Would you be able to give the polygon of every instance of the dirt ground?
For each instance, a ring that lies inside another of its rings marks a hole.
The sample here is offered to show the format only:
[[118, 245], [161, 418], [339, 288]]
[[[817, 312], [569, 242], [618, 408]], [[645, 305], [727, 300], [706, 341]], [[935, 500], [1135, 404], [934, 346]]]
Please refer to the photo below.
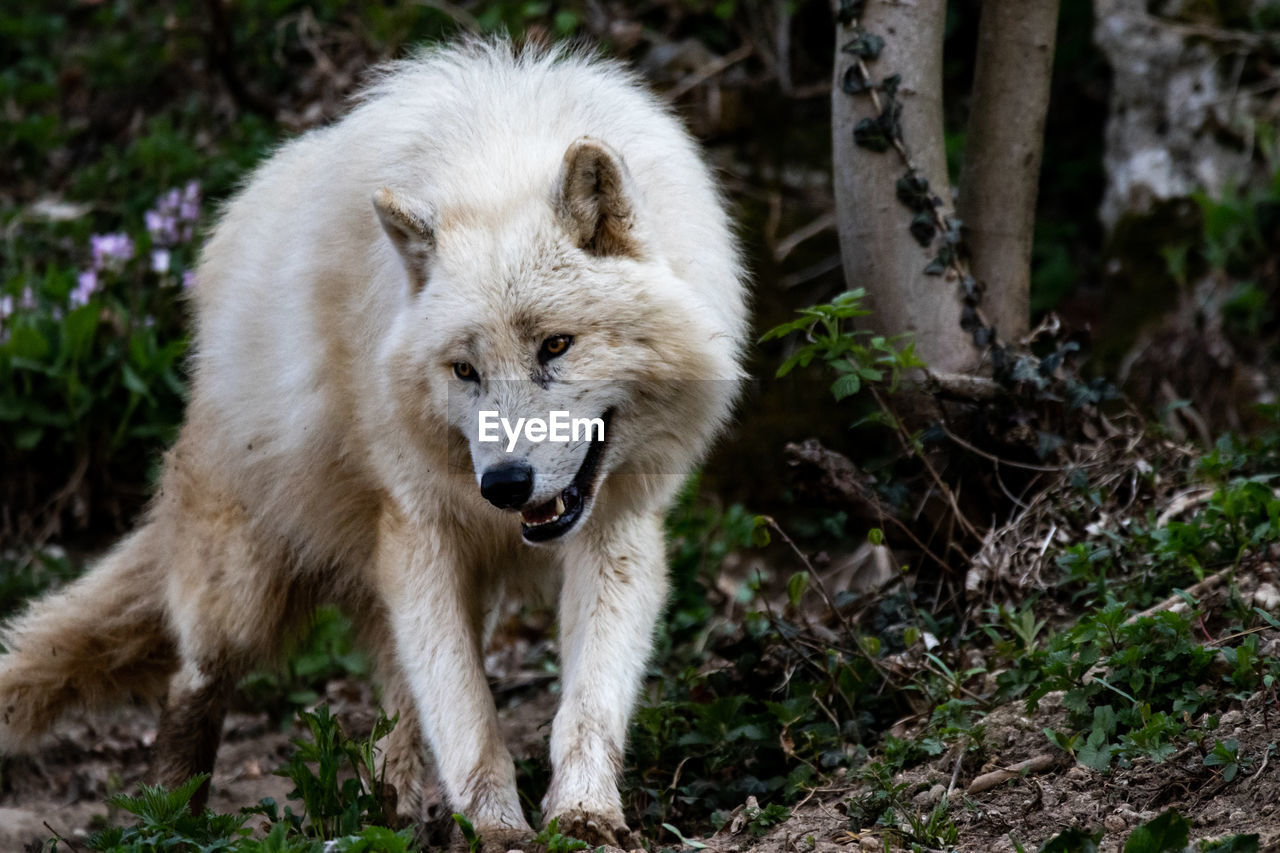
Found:
[[[104, 800], [116, 792], [132, 792], [145, 777], [150, 750], [155, 738], [156, 715], [143, 708], [129, 708], [105, 717], [77, 714], [58, 726], [45, 749], [33, 756], [5, 759], [0, 768], [0, 853], [14, 853], [56, 834], [74, 843], [93, 829], [126, 816], [111, 813]], [[270, 796], [284, 805], [293, 783], [272, 773], [287, 760], [292, 739], [302, 734], [301, 729], [273, 724], [266, 713], [231, 712], [227, 717], [208, 804], [217, 811], [231, 812]], [[555, 713], [555, 696], [543, 688], [528, 695], [517, 691], [509, 692], [499, 712], [503, 733], [518, 759], [545, 747], [545, 727]], [[353, 737], [369, 730], [374, 720], [375, 708], [371, 687], [364, 682], [337, 679], [329, 684], [324, 700]], [[438, 794], [428, 794], [428, 801], [439, 800]]]
[[[921, 813], [928, 813], [949, 791], [950, 815], [960, 831], [954, 850], [975, 853], [1015, 850], [1013, 838], [1032, 851], [1061, 829], [1072, 825], [1107, 829], [1102, 851], [1120, 851], [1131, 829], [1172, 806], [1193, 825], [1195, 840], [1239, 833], [1259, 833], [1261, 850], [1280, 850], [1280, 756], [1268, 752], [1280, 723], [1278, 705], [1259, 696], [1224, 714], [1217, 735], [1239, 739], [1241, 754], [1257, 758], [1230, 783], [1204, 764], [1201, 749], [1189, 745], [1162, 764], [1141, 763], [1105, 776], [1084, 768], [1050, 747], [1042, 730], [1059, 722], [1062, 712], [1051, 694], [1033, 717], [1019, 703], [994, 710], [984, 721], [986, 745], [999, 758], [981, 773], [1039, 758], [1049, 766], [978, 793], [968, 793], [976, 773], [955, 774], [955, 754], [946, 754], [901, 776]], [[8, 760], [3, 767], [3, 792], [0, 796], [0, 852], [19, 851], [54, 832], [74, 842], [110, 816], [103, 800], [114, 791], [128, 791], [142, 778], [155, 732], [155, 716], [142, 709], [130, 709], [105, 720], [79, 716], [60, 725], [49, 747], [35, 757]], [[296, 731], [272, 725], [265, 714], [231, 713], [227, 721], [209, 804], [227, 812], [269, 796], [284, 803], [291, 783], [271, 772], [283, 763]], [[850, 833], [844, 804], [857, 789], [836, 787], [816, 793], [762, 839], [725, 831], [705, 841], [711, 849], [728, 853], [827, 853], [884, 849], [884, 829]], [[545, 686], [499, 692], [503, 733], [518, 759], [545, 750], [547, 724], [554, 714], [556, 698]], [[372, 693], [365, 683], [341, 680], [330, 683], [325, 699], [352, 732], [372, 721]]]

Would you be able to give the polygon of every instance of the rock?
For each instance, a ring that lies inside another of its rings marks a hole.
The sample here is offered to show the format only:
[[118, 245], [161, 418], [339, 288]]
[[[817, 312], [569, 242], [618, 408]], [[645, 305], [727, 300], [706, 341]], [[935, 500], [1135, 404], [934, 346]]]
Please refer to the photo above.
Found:
[[913, 803], [923, 809], [931, 809], [943, 801], [946, 796], [946, 787], [941, 784], [935, 784], [930, 788], [919, 792], [913, 798]]
[[[1229, 187], [1247, 185], [1265, 178], [1255, 161], [1251, 141], [1255, 120], [1262, 120], [1269, 95], [1255, 94], [1238, 86], [1232, 58], [1256, 39], [1256, 34], [1227, 30], [1221, 26], [1190, 28], [1180, 3], [1152, 3], [1147, 0], [1095, 0], [1095, 41], [1114, 70], [1104, 160], [1108, 180], [1100, 216], [1109, 229], [1128, 211], [1145, 212], [1153, 201], [1189, 196], [1198, 189], [1215, 196]], [[1217, 31], [1218, 37], [1206, 37], [1206, 31]]]
[[1268, 582], [1260, 584], [1253, 594], [1253, 605], [1269, 612], [1275, 612], [1280, 610], [1280, 589], [1274, 584]]
[[23, 850], [33, 841], [46, 841], [54, 834], [44, 826], [45, 815], [23, 808], [14, 808], [0, 807], [0, 850]]
[[1110, 814], [1104, 820], [1104, 826], [1108, 832], [1122, 832], [1127, 828], [1127, 824], [1124, 818], [1117, 814]]

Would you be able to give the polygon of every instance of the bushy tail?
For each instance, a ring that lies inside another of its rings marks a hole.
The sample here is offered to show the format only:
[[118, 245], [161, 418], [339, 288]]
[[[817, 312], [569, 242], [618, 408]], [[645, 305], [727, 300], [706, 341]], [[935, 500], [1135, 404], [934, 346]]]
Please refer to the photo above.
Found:
[[37, 601], [0, 631], [5, 654], [0, 655], [0, 753], [17, 752], [32, 746], [66, 710], [75, 707], [102, 708], [129, 697], [152, 698], [162, 696], [177, 664], [173, 643], [166, 630], [163, 600], [163, 575], [150, 543], [155, 540], [154, 529], [148, 524], [129, 536], [79, 580], [60, 591]]

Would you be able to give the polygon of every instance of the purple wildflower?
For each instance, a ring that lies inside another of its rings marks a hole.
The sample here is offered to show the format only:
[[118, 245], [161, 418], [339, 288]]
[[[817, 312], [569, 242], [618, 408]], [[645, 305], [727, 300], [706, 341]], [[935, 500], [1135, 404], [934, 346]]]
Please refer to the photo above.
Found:
[[122, 233], [91, 235], [91, 244], [94, 270], [98, 271], [121, 266], [133, 257], [135, 249], [133, 240], [126, 234]]
[[99, 284], [96, 270], [92, 269], [79, 273], [76, 286], [69, 295], [69, 302], [72, 307], [78, 307], [88, 304], [92, 296], [99, 288]]
[[194, 234], [194, 225], [199, 219], [201, 198], [200, 183], [191, 180], [183, 189], [171, 189], [157, 198], [155, 207], [145, 213], [145, 220], [153, 245], [160, 247], [171, 247], [190, 241]]
[[191, 290], [197, 283], [195, 272], [193, 269], [186, 269], [182, 275], [182, 286], [184, 290]]
[[148, 232], [154, 245], [169, 245], [175, 242], [177, 238], [177, 223], [174, 217], [159, 210], [148, 210], [145, 214], [145, 221]]
[[184, 187], [178, 210], [179, 218], [185, 223], [195, 223], [199, 217], [201, 198], [200, 184], [196, 181], [191, 181]]

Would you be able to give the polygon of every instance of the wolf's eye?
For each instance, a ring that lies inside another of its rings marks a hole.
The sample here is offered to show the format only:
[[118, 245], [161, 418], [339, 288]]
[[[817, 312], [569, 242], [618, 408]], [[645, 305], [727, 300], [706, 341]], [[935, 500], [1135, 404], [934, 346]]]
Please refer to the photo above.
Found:
[[573, 343], [573, 337], [569, 335], [555, 335], [548, 338], [542, 343], [538, 356], [540, 363], [545, 363], [564, 354]]
[[464, 362], [456, 362], [452, 365], [456, 377], [464, 381], [479, 382], [479, 377], [478, 373], [470, 363]]

